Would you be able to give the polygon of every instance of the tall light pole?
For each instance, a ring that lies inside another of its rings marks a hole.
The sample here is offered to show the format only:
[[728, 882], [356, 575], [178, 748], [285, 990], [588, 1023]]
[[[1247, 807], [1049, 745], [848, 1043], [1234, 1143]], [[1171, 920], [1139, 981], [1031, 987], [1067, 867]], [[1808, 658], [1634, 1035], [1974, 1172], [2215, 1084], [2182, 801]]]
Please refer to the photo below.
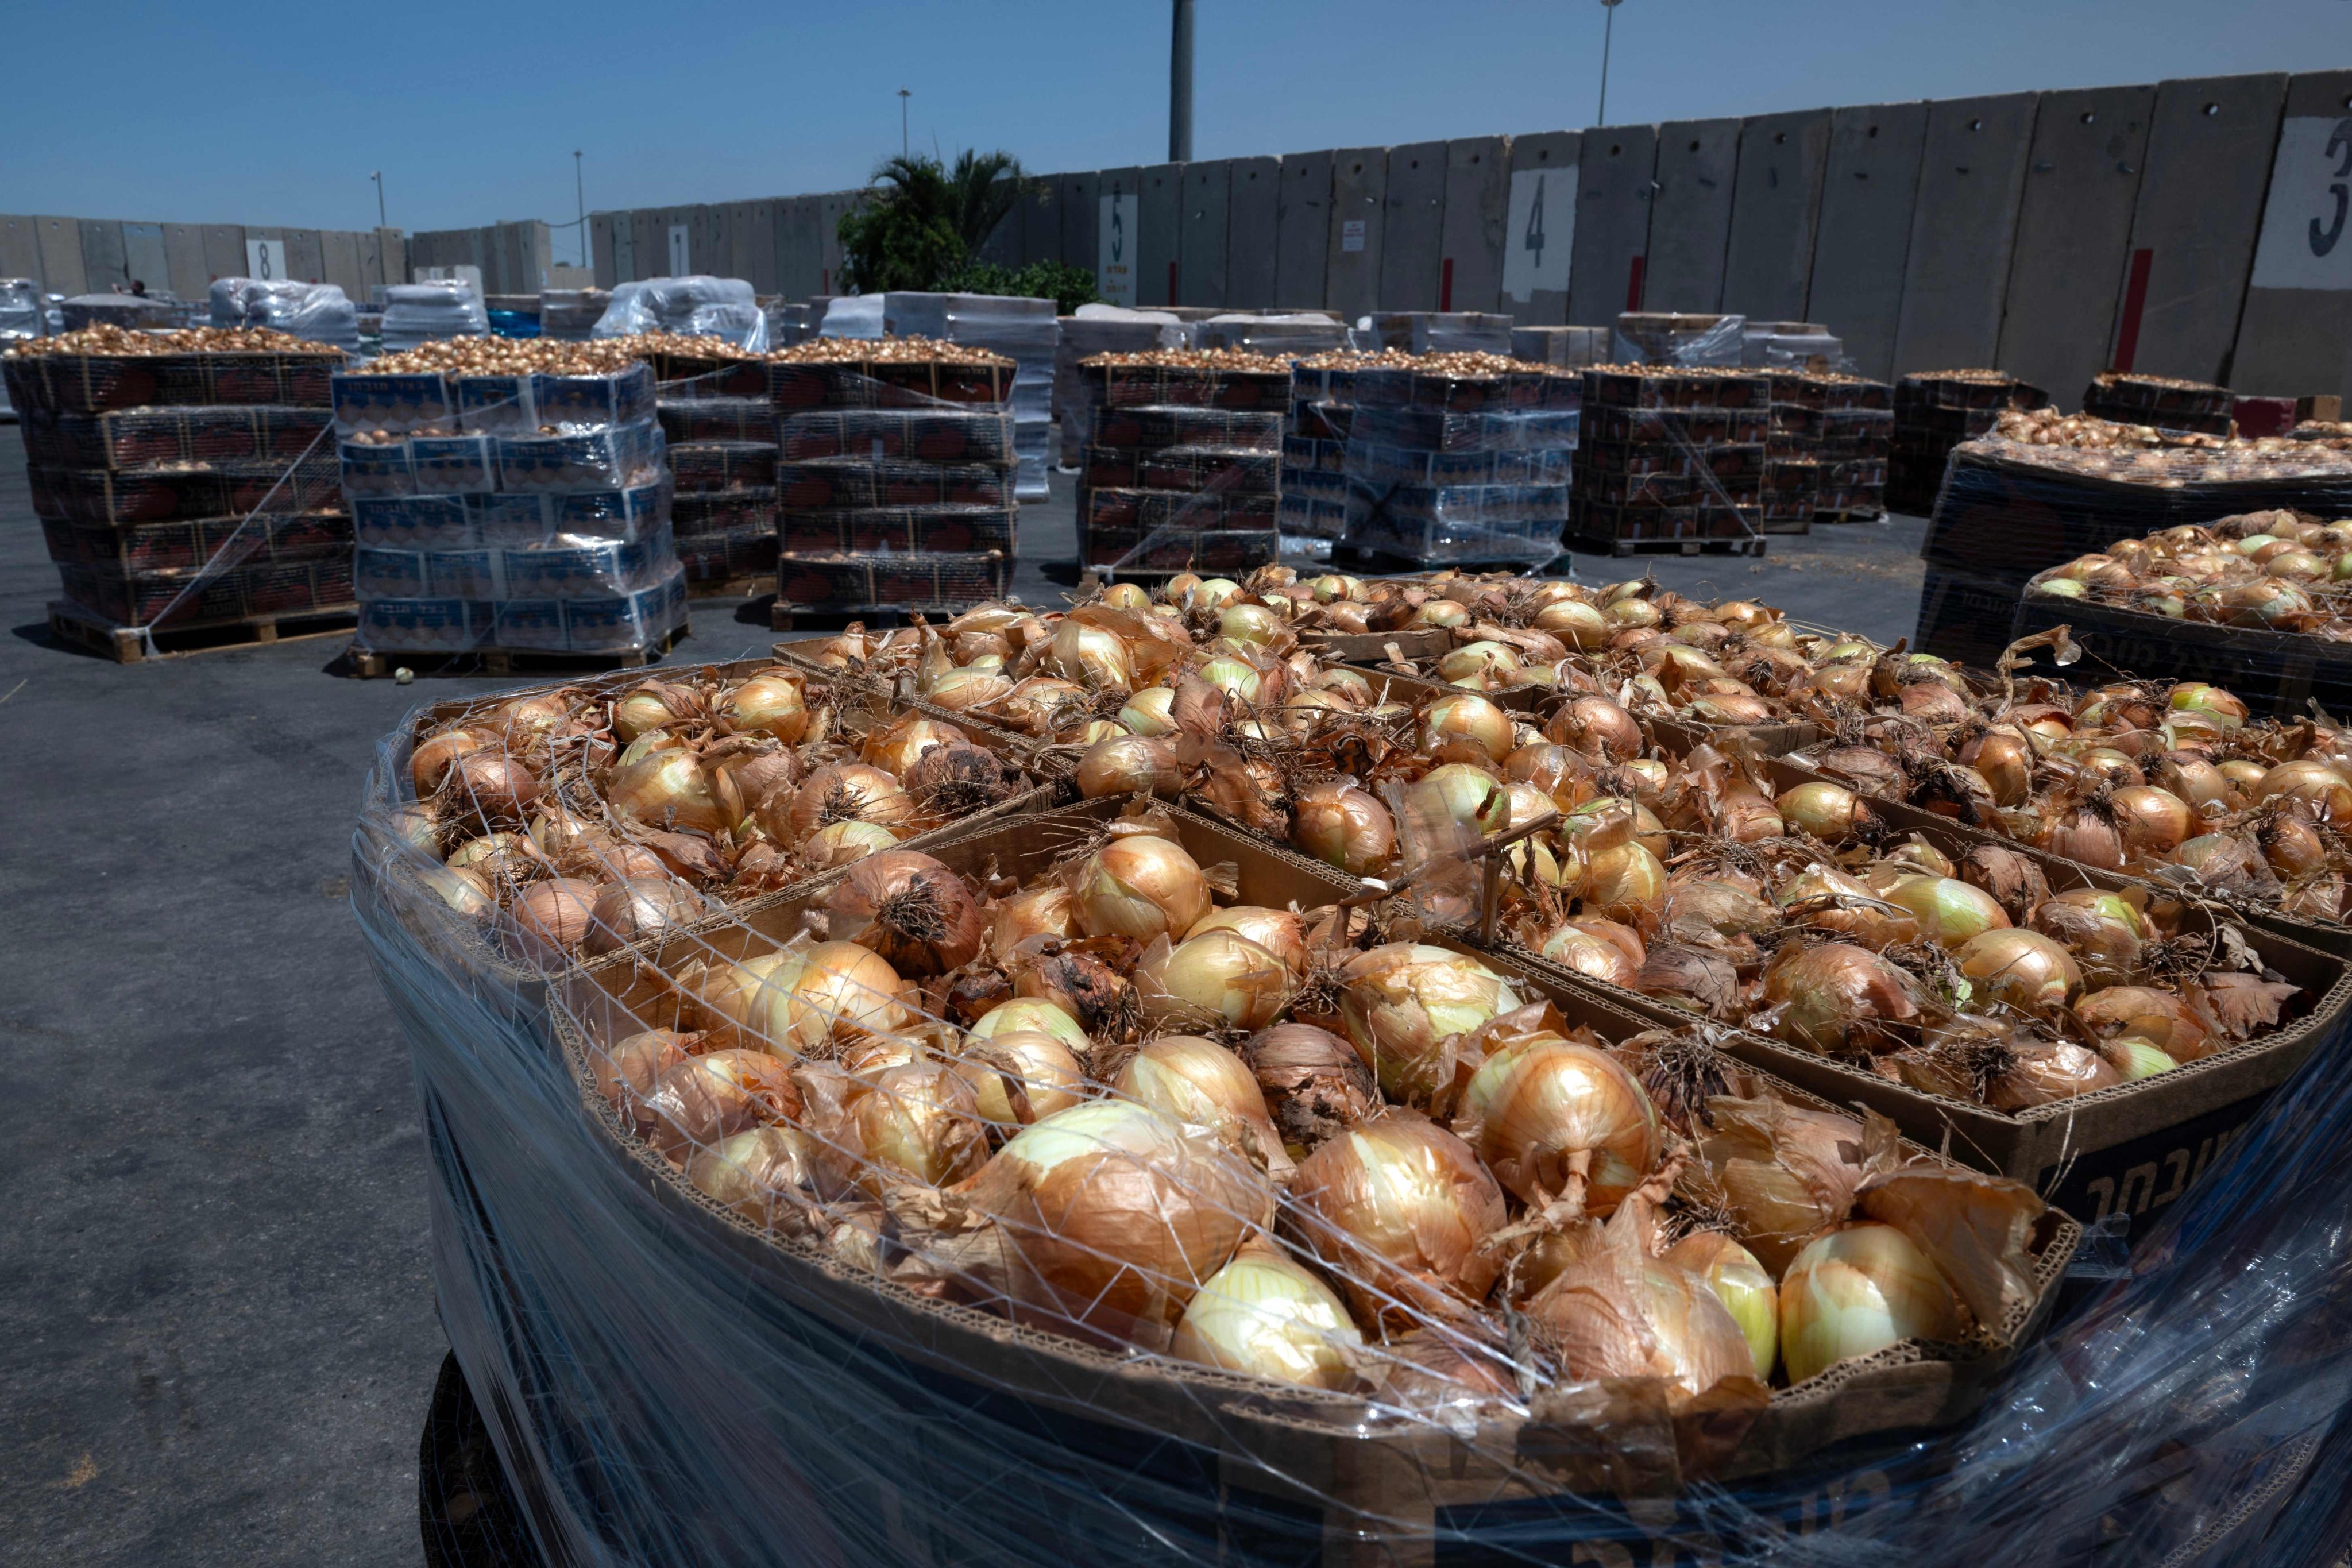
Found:
[[385, 213], [383, 181], [381, 170], [371, 173], [371, 179], [375, 184], [379, 199], [379, 227], [389, 227]]
[[903, 87], [897, 91], [902, 101], [902, 162], [909, 155], [909, 147], [908, 109], [908, 101], [910, 97], [910, 91]]
[[1600, 0], [1604, 8], [1604, 49], [1600, 90], [1600, 100], [1595, 124], [1606, 124], [1606, 91], [1611, 47], [1613, 36], [1613, 12], [1623, 0]]
[[575, 188], [578, 218], [577, 229], [582, 268], [590, 267], [588, 237], [584, 221], [584, 178], [582, 173], [582, 152], [575, 149]]
[[1173, 0], [1171, 37], [1169, 155], [1170, 162], [1189, 162], [1192, 157], [1194, 22], [1193, 0]]

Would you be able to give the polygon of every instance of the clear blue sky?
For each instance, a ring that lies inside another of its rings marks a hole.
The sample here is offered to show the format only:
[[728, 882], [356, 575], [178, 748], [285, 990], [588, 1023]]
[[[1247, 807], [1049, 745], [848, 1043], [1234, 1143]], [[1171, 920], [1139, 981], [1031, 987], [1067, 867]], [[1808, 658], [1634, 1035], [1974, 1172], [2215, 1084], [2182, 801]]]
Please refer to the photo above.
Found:
[[[16, 5], [6, 20], [8, 150], [0, 158], [0, 212], [362, 228], [376, 221], [370, 170], [383, 170], [392, 223], [411, 231], [573, 214], [572, 150], [584, 150], [589, 209], [736, 200], [856, 185], [899, 142], [899, 87], [909, 89], [916, 146], [1005, 148], [1038, 174], [1154, 162], [1166, 153], [1167, 1], [636, 5], [575, 0], [561, 6]], [[2257, 8], [2198, 0], [2098, 4], [2041, 0], [1627, 0], [1617, 12], [1609, 119], [1623, 122], [2214, 74], [2352, 67], [2352, 0], [2267, 0]], [[1197, 0], [1196, 154], [1204, 158], [1584, 126], [1593, 122], [1603, 26], [1598, 0]]]

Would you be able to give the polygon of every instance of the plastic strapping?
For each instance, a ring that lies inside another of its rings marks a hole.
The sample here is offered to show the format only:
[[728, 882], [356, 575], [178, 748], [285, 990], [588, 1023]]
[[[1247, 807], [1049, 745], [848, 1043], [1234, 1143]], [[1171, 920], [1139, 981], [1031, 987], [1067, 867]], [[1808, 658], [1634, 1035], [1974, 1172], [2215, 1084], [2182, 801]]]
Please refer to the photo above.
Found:
[[249, 558], [264, 541], [261, 533], [247, 534], [251, 523], [268, 510], [271, 500], [333, 429], [332, 424], [325, 424], [253, 508], [247, 511], [219, 547], [166, 604], [147, 623], [129, 628], [137, 632], [146, 657], [161, 657], [154, 640], [154, 629], [167, 620], [178, 605], [205, 584]]

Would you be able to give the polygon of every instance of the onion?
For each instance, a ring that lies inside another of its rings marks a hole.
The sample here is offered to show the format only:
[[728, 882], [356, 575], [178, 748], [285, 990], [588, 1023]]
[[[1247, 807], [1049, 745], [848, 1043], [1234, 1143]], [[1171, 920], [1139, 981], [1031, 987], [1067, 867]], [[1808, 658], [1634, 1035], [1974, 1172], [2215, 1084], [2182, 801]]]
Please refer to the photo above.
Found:
[[1582, 893], [1584, 903], [1611, 920], [1637, 923], [1644, 910], [1654, 908], [1665, 892], [1667, 879], [1664, 867], [1651, 850], [1640, 842], [1629, 842], [1595, 853], [1590, 860]]
[[2165, 789], [2147, 784], [2116, 789], [2109, 802], [2126, 849], [2135, 856], [2156, 859], [2163, 858], [2192, 834], [2197, 819], [2189, 803]]
[[1974, 768], [1990, 789], [1996, 803], [2003, 807], [2021, 805], [2032, 795], [2033, 760], [2032, 749], [2021, 737], [1996, 731], [1984, 733], [1962, 747], [1954, 760], [1960, 764]]
[[1685, 1396], [1703, 1394], [1725, 1380], [1752, 1378], [1754, 1356], [1741, 1327], [1711, 1288], [1685, 1268], [1651, 1253], [1632, 1205], [1602, 1235], [1579, 1249], [1527, 1307], [1528, 1337], [1556, 1356], [1566, 1377], [1581, 1383], [1611, 1378], [1663, 1379]]
[[1066, 939], [1077, 935], [1069, 889], [1056, 882], [1045, 882], [1011, 895], [997, 904], [991, 937], [992, 950], [1000, 956], [1008, 954], [1022, 942], [1038, 934]]
[[1304, 973], [1309, 962], [1305, 918], [1294, 911], [1251, 905], [1234, 905], [1211, 910], [1183, 934], [1189, 939], [1214, 930], [1230, 930], [1273, 953], [1293, 974]]
[[1401, 1103], [1425, 1102], [1451, 1079], [1449, 1043], [1498, 1015], [1516, 1010], [1521, 1003], [1509, 984], [1474, 958], [1442, 947], [1391, 942], [1356, 955], [1341, 970], [1341, 1014], [1349, 1037], [1387, 1095]]
[[410, 756], [411, 782], [419, 799], [430, 796], [441, 788], [452, 766], [462, 757], [498, 743], [497, 737], [486, 731], [459, 727], [442, 731], [418, 743]]
[[452, 911], [478, 922], [488, 920], [498, 910], [488, 879], [476, 871], [446, 866], [425, 865], [416, 868], [417, 877]]
[[1244, 1045], [1241, 1054], [1255, 1079], [1287, 1146], [1304, 1151], [1317, 1146], [1326, 1137], [1371, 1113], [1380, 1104], [1371, 1075], [1349, 1043], [1314, 1025], [1288, 1023], [1262, 1031]]
[[1265, 605], [1240, 603], [1223, 606], [1219, 617], [1218, 635], [1230, 643], [1275, 647], [1286, 637], [1282, 616]]
[[2176, 994], [2156, 988], [2125, 985], [2104, 988], [2086, 994], [2074, 1005], [2075, 1016], [2093, 1035], [2105, 1041], [2126, 1036], [2142, 1040], [2164, 1051], [2175, 1062], [2187, 1062], [2211, 1054], [2216, 1045], [2211, 1028]]
[[1564, 924], [1546, 937], [1540, 950], [1543, 958], [1588, 977], [1631, 990], [1638, 979], [1641, 965], [1629, 959], [1618, 946], [1573, 924]]
[[944, 1186], [977, 1172], [987, 1157], [988, 1146], [972, 1087], [946, 1064], [929, 1060], [909, 1060], [875, 1073], [869, 1086], [851, 1102], [851, 1115], [857, 1143], [868, 1162], [859, 1172], [859, 1183], [877, 1194], [897, 1181], [909, 1181], [928, 1186]]
[[[1011, 800], [1029, 785], [1019, 771], [985, 748], [961, 742], [929, 748], [917, 760], [906, 777], [906, 794], [923, 820], [944, 825]], [[888, 822], [887, 815], [875, 817]]]
[[1083, 1068], [1066, 1042], [1045, 1031], [1008, 1028], [970, 1043], [956, 1063], [956, 1070], [974, 1091], [978, 1116], [996, 1127], [1025, 1126], [1080, 1101], [1086, 1093]]
[[1893, 1226], [1864, 1222], [1845, 1224], [1808, 1244], [1784, 1274], [1780, 1289], [1780, 1346], [1791, 1384], [1802, 1383], [1841, 1361], [1865, 1356], [1910, 1339], [1957, 1341], [1964, 1331], [1963, 1318], [1948, 1282], [1915, 1244]]
[[1075, 867], [1068, 880], [1076, 923], [1088, 936], [1124, 935], [1144, 943], [1160, 935], [1187, 931], [1211, 909], [1210, 887], [1198, 864], [1180, 845], [1152, 834], [1137, 834], [1111, 839]]
[[1984, 1000], [2000, 1002], [2030, 1014], [2047, 1015], [2063, 1006], [2082, 986], [2082, 976], [2073, 956], [2056, 942], [2036, 931], [2011, 929], [1984, 932], [1965, 943], [1954, 953], [1956, 963]]
[[939, 860], [916, 851], [890, 849], [860, 859], [828, 896], [825, 905], [834, 936], [861, 944], [877, 953], [901, 976], [928, 976], [960, 968], [976, 957], [989, 925], [962, 879]]
[[1238, 657], [1213, 657], [1204, 661], [1198, 669], [1199, 678], [1233, 701], [1254, 707], [1258, 703], [1264, 686], [1263, 676], [1256, 667]]
[[1546, 737], [1589, 756], [1620, 762], [1639, 754], [1644, 743], [1639, 724], [1624, 708], [1606, 699], [1595, 696], [1576, 697], [1560, 708], [1545, 727]]
[[[607, 777], [604, 794], [614, 815], [655, 828], [717, 833], [732, 830], [740, 817], [694, 753], [680, 748], [654, 751], [634, 761], [617, 763]], [[731, 783], [723, 793], [734, 794]]]
[[625, 947], [656, 942], [687, 926], [706, 912], [702, 900], [689, 889], [667, 877], [654, 878], [625, 878], [606, 884], [595, 896], [583, 948], [590, 955], [600, 955]]
[[1439, 676], [1447, 682], [1483, 690], [1490, 684], [1505, 684], [1525, 663], [1517, 650], [1502, 643], [1481, 639], [1450, 650], [1440, 657], [1437, 665]]
[[1958, 869], [1962, 879], [1993, 896], [2013, 924], [2026, 918], [2032, 910], [2051, 896], [2047, 881], [2038, 863], [2027, 856], [2000, 846], [1979, 845], [1968, 851]]
[[783, 1063], [762, 1052], [740, 1049], [722, 1049], [688, 1058], [661, 1072], [646, 1101], [649, 1141], [673, 1162], [682, 1161], [692, 1149], [712, 1146], [724, 1138], [764, 1123], [794, 1119], [803, 1103]]
[[1755, 1256], [1733, 1238], [1717, 1231], [1701, 1230], [1691, 1233], [1664, 1254], [1665, 1259], [1685, 1269], [1705, 1283], [1728, 1310], [1748, 1344], [1759, 1381], [1769, 1382], [1778, 1357], [1778, 1289]]
[[917, 801], [886, 771], [864, 764], [845, 763], [820, 767], [791, 795], [775, 795], [761, 806], [760, 821], [772, 838], [786, 843], [802, 843], [825, 825], [845, 821], [868, 821], [901, 833], [917, 826]]
[[463, 842], [451, 850], [445, 863], [449, 869], [467, 872], [483, 879], [486, 886], [495, 887], [498, 883], [526, 881], [545, 869], [526, 835], [504, 831], [487, 834]]
[[997, 1219], [1003, 1235], [1011, 1295], [1024, 1319], [1133, 1341], [1141, 1333], [1166, 1332], [1199, 1288], [1270, 1217], [1272, 1194], [1265, 1178], [1208, 1135], [1134, 1101], [1116, 1099], [1081, 1103], [1025, 1128], [1004, 1144], [968, 1189], [972, 1207]]
[[1909, 911], [1917, 921], [1921, 937], [1946, 948], [1955, 948], [1986, 931], [2009, 927], [2011, 923], [1997, 900], [1981, 889], [1952, 878], [1926, 876], [1904, 879], [1886, 891], [1885, 900]]
[[1130, 583], [1119, 583], [1107, 585], [1102, 592], [1101, 603], [1113, 607], [1141, 610], [1150, 607], [1150, 596], [1139, 585]]
[[1919, 1011], [1901, 974], [1875, 953], [1848, 943], [1833, 942], [1807, 950], [1784, 949], [1766, 971], [1764, 1000], [1782, 1008], [1770, 1031], [1775, 1037], [1823, 1055], [1892, 1048], [1884, 1026], [1915, 1020]]
[[944, 746], [971, 743], [965, 733], [955, 726], [911, 713], [891, 724], [887, 730], [868, 737], [863, 747], [863, 760], [904, 781], [921, 757], [931, 750]]
[[1242, 1147], [1255, 1147], [1276, 1180], [1288, 1176], [1292, 1163], [1277, 1134], [1255, 1076], [1238, 1055], [1213, 1041], [1196, 1036], [1171, 1035], [1148, 1041], [1130, 1057], [1111, 1085], [1114, 1090], [1183, 1122], [1206, 1127]]
[[1154, 1026], [1227, 1027], [1255, 1031], [1269, 1023], [1291, 993], [1290, 970], [1274, 952], [1230, 930], [1212, 929], [1147, 954], [1135, 971], [1135, 983], [1146, 1020]]
[[1271, 1247], [1252, 1244], [1204, 1282], [1186, 1308], [1171, 1344], [1171, 1354], [1188, 1361], [1280, 1382], [1332, 1390], [1350, 1388], [1355, 1380], [1354, 1363], [1363, 1341], [1341, 1302], [1320, 1279]]
[[1433, 599], [1417, 607], [1409, 624], [1412, 626], [1449, 628], [1467, 625], [1472, 617], [1466, 606], [1444, 599]]
[[1215, 577], [1199, 581], [1187, 596], [1190, 607], [1202, 610], [1215, 609], [1238, 596], [1243, 591], [1237, 583], [1224, 577]]
[[1136, 683], [1132, 651], [1125, 638], [1108, 628], [1065, 617], [1056, 629], [1041, 666], [1045, 671], [1090, 689], [1131, 689]]
[[789, 1024], [790, 993], [805, 967], [805, 952], [788, 948], [726, 964], [698, 978], [682, 976], [678, 987], [688, 999], [693, 1020], [717, 1042], [751, 1048], [775, 1048], [775, 1054], [792, 1056], [789, 1047], [781, 1044]]
[[509, 951], [517, 960], [541, 969], [561, 968], [593, 931], [598, 893], [595, 884], [570, 878], [538, 881], [516, 895], [505, 919], [504, 939]]
[[901, 998], [902, 980], [887, 961], [858, 943], [836, 941], [818, 944], [805, 951], [803, 965], [787, 998], [783, 1029], [770, 1031], [770, 1037], [782, 1049], [798, 1053], [818, 1053], [829, 1042], [838, 1046], [906, 1027], [912, 1017]]
[[1118, 713], [1118, 721], [1138, 736], [1159, 737], [1171, 733], [1175, 728], [1172, 705], [1175, 694], [1171, 688], [1162, 686], [1134, 692]]
[[1780, 816], [1790, 827], [1832, 845], [1847, 844], [1872, 818], [1868, 807], [1859, 796], [1839, 785], [1822, 780], [1799, 784], [1777, 796], [1775, 805]]
[[898, 836], [877, 823], [852, 820], [832, 823], [817, 830], [800, 847], [801, 859], [814, 872], [841, 868], [898, 845]]
[[1287, 1221], [1292, 1233], [1339, 1278], [1361, 1324], [1395, 1331], [1430, 1316], [1458, 1317], [1485, 1297], [1500, 1268], [1496, 1258], [1480, 1247], [1507, 1218], [1503, 1193], [1464, 1141], [1416, 1116], [1377, 1115], [1328, 1139], [1299, 1166], [1287, 1186]]
[[846, 1191], [837, 1156], [816, 1138], [795, 1127], [766, 1125], [726, 1136], [709, 1147], [695, 1149], [687, 1161], [687, 1178], [696, 1189], [761, 1228], [795, 1235], [808, 1234], [817, 1221], [817, 1210]]
[[593, 1076], [599, 1093], [625, 1124], [642, 1131], [649, 1120], [645, 1104], [661, 1073], [687, 1058], [693, 1037], [663, 1027], [627, 1036], [603, 1052], [590, 1052]]
[[2313, 807], [2323, 823], [2352, 823], [2352, 783], [2336, 768], [2315, 759], [2307, 758], [2280, 764], [2263, 774], [2252, 792], [2258, 803], [2281, 796]]
[[2171, 712], [2201, 715], [2224, 731], [2238, 729], [2246, 721], [2250, 711], [2244, 701], [2225, 689], [2198, 682], [2184, 682], [2174, 686], [2168, 698], [2168, 708]]
[[2137, 909], [2119, 895], [2096, 889], [2076, 889], [2053, 896], [2036, 908], [2027, 922], [2033, 931], [2060, 942], [2095, 978], [2105, 983], [2127, 978], [2137, 969], [2144, 941], [2153, 936], [2153, 929]]
[[1053, 1001], [1036, 997], [1018, 997], [1006, 1001], [987, 1013], [967, 1032], [973, 1040], [991, 1040], [1018, 1032], [1043, 1032], [1056, 1039], [1081, 1060], [1092, 1053], [1095, 1043], [1072, 1014]]
[[804, 700], [804, 680], [801, 676], [780, 670], [760, 671], [728, 692], [716, 711], [734, 731], [768, 733], [787, 744], [797, 742], [806, 731], [809, 717]]
[[2180, 1065], [2166, 1052], [2151, 1042], [2128, 1035], [2105, 1042], [2101, 1048], [2101, 1055], [2125, 1083], [2135, 1081], [2173, 1069]]
[[1175, 800], [1183, 789], [1185, 773], [1171, 742], [1158, 738], [1130, 734], [1097, 741], [1080, 756], [1076, 779], [1082, 796], [1089, 799], [1118, 795], [1150, 794]]
[[[1431, 825], [1452, 824], [1470, 839], [1503, 830], [1508, 825], [1508, 794], [1493, 775], [1466, 763], [1445, 763], [1406, 789], [1407, 806], [1414, 820]], [[1439, 843], [1430, 852], [1442, 852], [1454, 846]]]
[[995, 669], [982, 667], [964, 667], [949, 669], [922, 691], [923, 699], [936, 707], [953, 711], [961, 711], [995, 703], [1010, 696], [1014, 683]]
[[1387, 866], [1395, 854], [1395, 826], [1387, 807], [1368, 792], [1346, 781], [1330, 781], [1307, 786], [1296, 798], [1291, 840], [1295, 848], [1359, 878]]
[[1533, 1206], [1566, 1194], [1580, 1201], [1583, 1212], [1605, 1216], [1650, 1174], [1664, 1152], [1664, 1130], [1653, 1101], [1626, 1068], [1607, 1055], [1587, 1047], [1555, 1039], [1543, 1040], [1492, 1057], [1476, 1071], [1465, 1101], [1476, 1111], [1472, 1143], [1503, 1185]]
[[1419, 733], [1423, 751], [1433, 753], [1451, 742], [1461, 742], [1474, 745], [1492, 762], [1499, 762], [1512, 751], [1516, 737], [1510, 717], [1492, 702], [1475, 693], [1464, 692], [1439, 697], [1422, 711]]
[[500, 753], [477, 751], [457, 758], [446, 772], [436, 802], [436, 814], [445, 821], [486, 832], [523, 827], [541, 790], [537, 778], [519, 761]]
[[1579, 651], [1591, 651], [1604, 645], [1613, 628], [1599, 609], [1578, 600], [1559, 600], [1544, 606], [1528, 624], [1534, 628], [1551, 634]]

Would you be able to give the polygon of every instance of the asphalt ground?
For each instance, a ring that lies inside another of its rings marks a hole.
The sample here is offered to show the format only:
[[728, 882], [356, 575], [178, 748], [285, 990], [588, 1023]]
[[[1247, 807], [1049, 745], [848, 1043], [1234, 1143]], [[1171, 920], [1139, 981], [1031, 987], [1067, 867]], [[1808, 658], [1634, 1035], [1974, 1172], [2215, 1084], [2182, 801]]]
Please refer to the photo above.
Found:
[[[485, 676], [364, 681], [331, 676], [340, 638], [236, 647], [124, 667], [51, 640], [43, 609], [58, 587], [29, 505], [21, 441], [0, 430], [0, 894], [10, 912], [0, 952], [0, 1213], [7, 1215], [0, 1305], [0, 1563], [414, 1564], [420, 1561], [415, 1454], [444, 1346], [427, 1268], [425, 1157], [406, 1051], [377, 988], [347, 902], [348, 829], [375, 745], [414, 704], [494, 689]], [[1916, 520], [1773, 539], [1768, 557], [1575, 557], [1587, 582], [1652, 575], [1685, 595], [1764, 599], [1805, 620], [1889, 640], [1911, 632], [1919, 591]], [[1038, 564], [1075, 555], [1074, 482], [1057, 475], [1055, 500], [1025, 510], [1017, 590], [1029, 603], [1055, 604], [1074, 574]], [[699, 603], [675, 663], [743, 657], [769, 642], [764, 605]]]

